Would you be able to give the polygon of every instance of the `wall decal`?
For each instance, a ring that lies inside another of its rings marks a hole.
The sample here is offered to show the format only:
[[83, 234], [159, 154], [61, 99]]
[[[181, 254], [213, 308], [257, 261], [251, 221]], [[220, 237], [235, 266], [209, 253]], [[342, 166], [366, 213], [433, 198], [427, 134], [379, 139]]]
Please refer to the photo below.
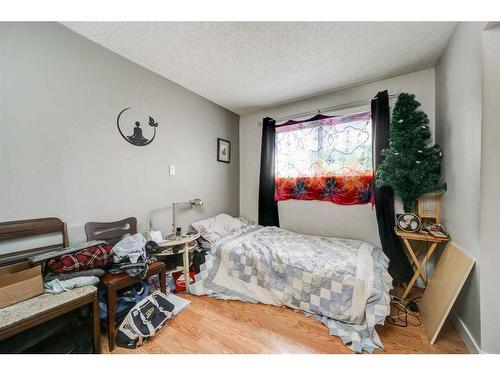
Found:
[[121, 128], [120, 122], [120, 118], [125, 111], [132, 109], [129, 107], [122, 110], [119, 114], [117, 118], [117, 127], [122, 137], [128, 142], [136, 146], [145, 146], [151, 143], [154, 139], [156, 135], [156, 128], [158, 127], [158, 123], [149, 115], [148, 125], [153, 128], [154, 131], [151, 139], [145, 138], [143, 135], [143, 130], [139, 121], [135, 121], [135, 126], [133, 129], [133, 134], [128, 136], [124, 134]]

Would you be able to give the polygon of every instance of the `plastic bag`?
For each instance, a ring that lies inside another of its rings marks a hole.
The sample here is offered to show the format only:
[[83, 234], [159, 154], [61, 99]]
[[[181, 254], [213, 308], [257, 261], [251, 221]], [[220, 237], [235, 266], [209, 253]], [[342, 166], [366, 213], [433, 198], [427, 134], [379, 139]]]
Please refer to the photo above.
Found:
[[[185, 292], [186, 290], [186, 285], [185, 280], [184, 273], [177, 273], [179, 274], [174, 274], [175, 286], [175, 291], [178, 292]], [[194, 277], [195, 273], [193, 272], [189, 272], [190, 284], [194, 283]]]

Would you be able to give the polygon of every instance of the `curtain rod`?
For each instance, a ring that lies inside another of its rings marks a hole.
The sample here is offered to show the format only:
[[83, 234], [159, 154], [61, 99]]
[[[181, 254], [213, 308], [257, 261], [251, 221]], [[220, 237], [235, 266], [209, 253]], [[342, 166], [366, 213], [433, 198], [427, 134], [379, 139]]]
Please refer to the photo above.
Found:
[[[326, 112], [330, 112], [335, 110], [339, 110], [352, 108], [370, 104], [372, 99], [361, 100], [357, 101], [329, 107], [323, 108], [317, 110], [304, 112], [280, 117], [275, 119], [276, 123], [296, 118], [308, 116], [322, 113]], [[389, 95], [390, 99], [397, 97], [400, 93], [394, 93]], [[258, 121], [259, 125], [262, 125], [262, 121]]]

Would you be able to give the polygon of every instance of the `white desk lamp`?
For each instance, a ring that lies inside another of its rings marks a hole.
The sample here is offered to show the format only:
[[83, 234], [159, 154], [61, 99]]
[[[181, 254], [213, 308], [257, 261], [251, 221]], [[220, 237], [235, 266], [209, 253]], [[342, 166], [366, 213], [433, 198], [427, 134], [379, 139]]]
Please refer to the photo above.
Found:
[[190, 208], [193, 208], [195, 206], [203, 206], [203, 202], [201, 199], [197, 198], [189, 201], [183, 202], [177, 202], [172, 204], [173, 214], [172, 235], [175, 236], [176, 232], [176, 207], [182, 205], [190, 205]]

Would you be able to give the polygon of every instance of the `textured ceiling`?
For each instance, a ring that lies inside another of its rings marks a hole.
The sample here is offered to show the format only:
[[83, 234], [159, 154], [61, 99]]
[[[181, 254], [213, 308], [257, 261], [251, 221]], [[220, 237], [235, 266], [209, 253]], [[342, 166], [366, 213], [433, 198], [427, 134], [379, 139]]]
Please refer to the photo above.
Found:
[[284, 22], [63, 22], [65, 26], [101, 45], [177, 83], [218, 104], [239, 114], [263, 107], [365, 82], [432, 67], [436, 62], [446, 45], [455, 27], [454, 22]]

